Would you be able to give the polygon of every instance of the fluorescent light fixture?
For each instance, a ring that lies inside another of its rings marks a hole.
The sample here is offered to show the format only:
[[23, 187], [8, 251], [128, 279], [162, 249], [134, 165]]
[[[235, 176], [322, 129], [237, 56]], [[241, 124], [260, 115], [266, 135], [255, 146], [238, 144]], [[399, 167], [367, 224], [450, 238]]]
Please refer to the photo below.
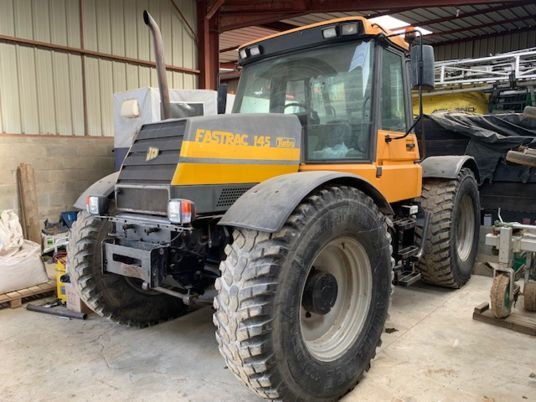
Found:
[[[404, 28], [410, 26], [410, 23], [407, 22], [389, 15], [385, 15], [380, 17], [372, 18], [368, 22], [373, 23], [380, 25], [383, 28], [391, 30], [395, 33], [404, 33]], [[415, 27], [416, 30], [420, 31], [423, 36], [427, 35], [432, 33], [432, 31], [425, 29], [421, 27]]]
[[369, 19], [369, 23], [374, 23], [379, 25], [383, 28], [391, 30], [394, 29], [402, 28], [410, 25], [410, 24], [397, 18], [393, 17], [389, 15], [385, 15], [383, 16], [377, 17]]

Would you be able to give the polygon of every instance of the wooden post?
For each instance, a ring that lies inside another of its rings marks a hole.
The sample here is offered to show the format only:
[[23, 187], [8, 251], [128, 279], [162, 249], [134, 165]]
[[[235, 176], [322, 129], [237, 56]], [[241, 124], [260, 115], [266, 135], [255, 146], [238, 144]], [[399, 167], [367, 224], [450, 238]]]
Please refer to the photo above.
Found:
[[18, 168], [17, 173], [19, 192], [19, 196], [21, 220], [25, 238], [41, 245], [41, 231], [38, 212], [37, 194], [34, 168], [30, 164], [21, 163]]

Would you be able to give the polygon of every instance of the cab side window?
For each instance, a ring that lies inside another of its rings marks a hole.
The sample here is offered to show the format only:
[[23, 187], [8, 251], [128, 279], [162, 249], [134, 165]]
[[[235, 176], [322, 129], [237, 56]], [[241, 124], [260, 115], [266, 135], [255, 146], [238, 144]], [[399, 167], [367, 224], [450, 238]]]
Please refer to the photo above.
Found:
[[384, 49], [383, 54], [381, 77], [381, 93], [380, 97], [381, 113], [380, 129], [396, 131], [404, 131], [407, 129], [406, 122], [406, 104], [404, 96], [403, 61], [402, 56]]

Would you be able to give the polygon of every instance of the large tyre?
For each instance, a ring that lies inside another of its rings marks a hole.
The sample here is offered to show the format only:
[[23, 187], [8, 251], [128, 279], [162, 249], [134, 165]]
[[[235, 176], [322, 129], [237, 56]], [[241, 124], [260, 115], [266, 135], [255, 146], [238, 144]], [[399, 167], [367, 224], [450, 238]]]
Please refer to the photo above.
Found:
[[103, 273], [101, 266], [102, 257], [100, 244], [110, 231], [111, 223], [96, 218], [82, 210], [73, 226], [68, 247], [67, 264], [70, 277], [85, 304], [99, 315], [118, 323], [130, 326], [143, 327], [173, 318], [186, 311], [186, 306], [179, 299], [166, 295], [143, 291], [136, 280], [110, 273]]
[[289, 401], [327, 401], [339, 398], [354, 387], [368, 368], [378, 346], [387, 316], [390, 301], [392, 274], [391, 244], [384, 217], [370, 198], [356, 189], [343, 186], [327, 187], [305, 199], [293, 212], [281, 230], [272, 234], [243, 229], [235, 229], [232, 243], [226, 247], [227, 257], [221, 264], [222, 277], [215, 282], [218, 294], [214, 302], [215, 308], [214, 321], [217, 327], [216, 335], [220, 350], [229, 368], [240, 380], [261, 397]]
[[[480, 221], [480, 205], [477, 181], [471, 169], [463, 168], [455, 180], [429, 179], [424, 181], [421, 202], [422, 207], [432, 213], [428, 236], [425, 244], [424, 255], [417, 264], [417, 269], [421, 272], [423, 280], [428, 283], [449, 288], [460, 288], [470, 279], [478, 248]], [[422, 231], [417, 228], [417, 237], [422, 238]]]

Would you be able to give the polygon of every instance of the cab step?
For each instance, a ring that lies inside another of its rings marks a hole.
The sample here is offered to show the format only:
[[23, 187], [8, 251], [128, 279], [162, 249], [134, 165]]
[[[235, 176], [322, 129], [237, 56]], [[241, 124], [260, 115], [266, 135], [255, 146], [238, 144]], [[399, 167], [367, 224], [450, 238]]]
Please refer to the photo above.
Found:
[[404, 287], [408, 287], [412, 285], [421, 279], [421, 273], [417, 272], [413, 272], [408, 274], [403, 274], [403, 276], [400, 276], [397, 281], [397, 284]]

